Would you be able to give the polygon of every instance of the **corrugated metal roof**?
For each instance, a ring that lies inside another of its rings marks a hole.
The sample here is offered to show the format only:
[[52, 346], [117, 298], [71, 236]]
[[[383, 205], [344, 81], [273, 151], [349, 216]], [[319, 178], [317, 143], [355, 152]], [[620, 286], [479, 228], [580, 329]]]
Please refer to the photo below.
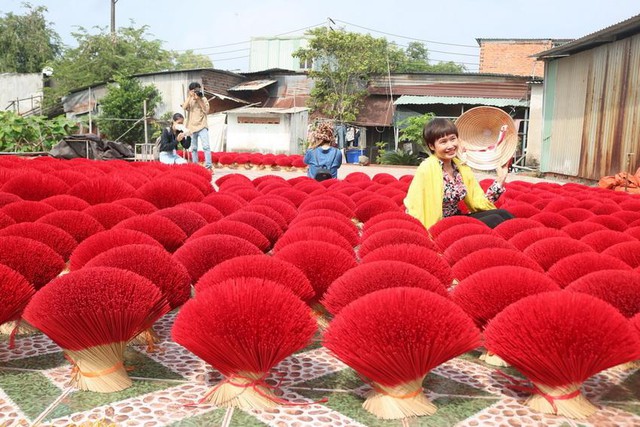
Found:
[[204, 91], [206, 95], [207, 94], [213, 95], [214, 98], [218, 98], [222, 100], [229, 100], [237, 103], [244, 104], [250, 104], [247, 101], [229, 96], [209, 91], [205, 89]]
[[459, 104], [480, 105], [484, 105], [500, 107], [514, 106], [525, 107], [529, 105], [528, 101], [509, 98], [494, 98], [472, 97], [465, 97], [429, 96], [425, 96], [403, 95], [394, 102], [395, 105], [427, 105], [436, 104], [455, 105]]
[[268, 80], [264, 79], [262, 80], [255, 80], [241, 83], [228, 89], [230, 91], [253, 91], [261, 89], [266, 87], [277, 82], [276, 80]]
[[640, 32], [640, 15], [636, 15], [626, 20], [610, 26], [565, 44], [537, 54], [537, 59], [551, 59], [558, 57], [566, 56], [604, 44], [613, 42], [636, 34]]

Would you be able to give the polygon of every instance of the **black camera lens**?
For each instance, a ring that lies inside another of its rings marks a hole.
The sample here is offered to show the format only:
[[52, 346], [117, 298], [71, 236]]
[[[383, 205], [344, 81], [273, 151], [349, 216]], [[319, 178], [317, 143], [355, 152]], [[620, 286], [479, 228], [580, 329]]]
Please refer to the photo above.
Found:
[[203, 92], [201, 91], [195, 91], [195, 94], [199, 97], [203, 97]]

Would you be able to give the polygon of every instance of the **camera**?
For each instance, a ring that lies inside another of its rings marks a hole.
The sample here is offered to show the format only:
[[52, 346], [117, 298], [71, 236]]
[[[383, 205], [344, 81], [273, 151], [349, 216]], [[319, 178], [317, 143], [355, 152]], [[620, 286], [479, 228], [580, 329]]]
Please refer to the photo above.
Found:
[[194, 92], [196, 95], [196, 96], [200, 98], [204, 96], [203, 92], [200, 90], [194, 90]]

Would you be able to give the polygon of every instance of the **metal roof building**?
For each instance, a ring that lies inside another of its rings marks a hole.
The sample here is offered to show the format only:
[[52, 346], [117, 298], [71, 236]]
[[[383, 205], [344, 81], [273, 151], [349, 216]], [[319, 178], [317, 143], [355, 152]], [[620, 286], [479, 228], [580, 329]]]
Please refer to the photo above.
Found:
[[537, 54], [537, 58], [546, 61], [544, 87], [541, 171], [593, 180], [622, 171], [634, 172], [639, 165], [638, 160], [640, 153], [640, 14], [629, 19], [563, 45]]

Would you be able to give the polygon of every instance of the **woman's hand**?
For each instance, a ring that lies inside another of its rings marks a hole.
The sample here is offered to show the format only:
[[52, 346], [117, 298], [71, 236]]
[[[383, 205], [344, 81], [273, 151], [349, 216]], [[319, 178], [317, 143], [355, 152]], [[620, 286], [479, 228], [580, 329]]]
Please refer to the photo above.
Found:
[[182, 132], [180, 132], [176, 137], [177, 141], [182, 142], [184, 140], [185, 136], [186, 135]]
[[503, 187], [507, 177], [508, 173], [509, 163], [506, 163], [506, 164], [496, 167], [496, 171], [497, 177], [496, 182], [502, 187]]

